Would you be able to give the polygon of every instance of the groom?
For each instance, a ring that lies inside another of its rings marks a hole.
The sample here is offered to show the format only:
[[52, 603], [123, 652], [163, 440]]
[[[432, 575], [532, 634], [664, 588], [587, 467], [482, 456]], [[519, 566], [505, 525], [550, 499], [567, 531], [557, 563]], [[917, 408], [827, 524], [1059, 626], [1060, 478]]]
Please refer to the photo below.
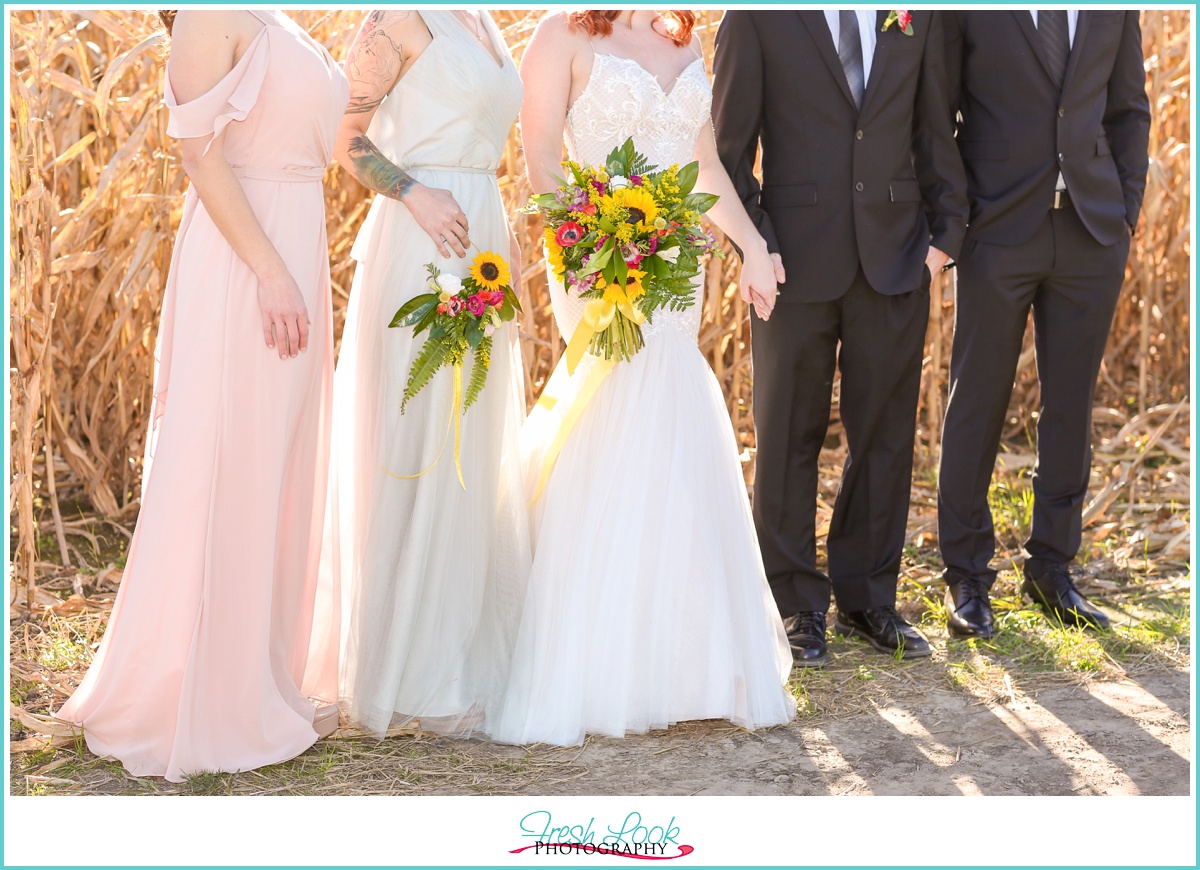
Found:
[[[948, 109], [941, 13], [874, 10], [748, 11], [727, 11], [718, 32], [714, 68], [714, 121], [719, 155], [772, 253], [780, 257], [787, 276], [769, 322], [752, 315], [753, 396], [757, 443], [753, 513], [769, 580], [799, 666], [821, 665], [827, 660], [826, 615], [832, 593], [838, 605], [837, 631], [864, 638], [879, 650], [909, 656], [929, 655], [929, 642], [894, 609], [909, 504], [914, 436], [931, 279], [962, 244], [967, 216], [966, 184]], [[829, 422], [835, 366], [841, 369], [840, 415], [849, 448], [828, 534], [828, 576], [817, 568], [815, 517], [819, 456]], [[752, 174], [759, 145], [762, 149], [762, 184]]]

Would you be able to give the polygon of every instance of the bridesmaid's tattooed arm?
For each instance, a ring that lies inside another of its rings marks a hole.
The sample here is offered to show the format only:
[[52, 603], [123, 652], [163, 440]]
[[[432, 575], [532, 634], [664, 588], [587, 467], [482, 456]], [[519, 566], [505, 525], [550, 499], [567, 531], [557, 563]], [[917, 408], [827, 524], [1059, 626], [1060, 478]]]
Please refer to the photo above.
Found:
[[399, 200], [417, 182], [387, 159], [366, 135], [357, 135], [350, 139], [347, 150], [350, 165], [346, 167], [361, 184], [386, 196]]
[[365, 20], [345, 62], [345, 72], [351, 86], [351, 98], [346, 114], [372, 113], [382, 102], [398, 80], [405, 61], [403, 47], [388, 29], [410, 18], [411, 12], [375, 10]]
[[374, 10], [366, 18], [349, 52], [344, 68], [350, 87], [350, 100], [340, 127], [335, 155], [339, 163], [365, 186], [388, 197], [400, 199], [416, 182], [384, 156], [366, 134], [375, 112], [395, 86], [408, 63], [415, 59], [431, 38], [420, 16], [409, 11]]

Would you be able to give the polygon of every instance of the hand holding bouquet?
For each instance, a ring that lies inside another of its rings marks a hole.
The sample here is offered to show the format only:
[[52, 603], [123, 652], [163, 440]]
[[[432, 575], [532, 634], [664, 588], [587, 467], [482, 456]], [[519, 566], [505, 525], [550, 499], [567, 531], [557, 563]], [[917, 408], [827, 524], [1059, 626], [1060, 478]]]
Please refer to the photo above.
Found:
[[700, 226], [700, 216], [718, 200], [715, 195], [692, 192], [700, 170], [696, 162], [659, 170], [634, 148], [631, 138], [609, 154], [602, 166], [585, 166], [569, 160], [563, 164], [567, 177], [556, 191], [531, 197], [531, 209], [545, 216], [547, 255], [552, 268], [567, 289], [588, 300], [580, 326], [570, 340], [565, 357], [572, 372], [587, 349], [604, 359], [628, 360], [644, 346], [640, 327], [662, 309], [681, 311], [695, 302], [693, 278], [700, 273], [699, 257], [714, 250], [714, 238]]

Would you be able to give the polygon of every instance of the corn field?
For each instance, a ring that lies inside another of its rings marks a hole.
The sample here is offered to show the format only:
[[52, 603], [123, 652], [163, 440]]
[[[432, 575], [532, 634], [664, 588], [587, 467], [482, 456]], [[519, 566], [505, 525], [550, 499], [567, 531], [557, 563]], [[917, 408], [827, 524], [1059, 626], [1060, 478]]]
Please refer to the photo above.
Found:
[[[161, 100], [164, 48], [156, 20], [143, 11], [14, 11], [10, 21], [10, 254], [11, 530], [15, 585], [32, 593], [43, 564], [39, 551], [54, 542], [60, 568], [84, 561], [73, 541], [102, 521], [127, 536], [137, 512], [157, 322], [186, 180], [175, 144], [166, 135], [167, 112]], [[1150, 143], [1150, 171], [1141, 222], [1136, 231], [1125, 286], [1101, 375], [1097, 419], [1120, 427], [1138, 414], [1172, 403], [1183, 410], [1189, 394], [1190, 127], [1189, 11], [1147, 11], [1142, 14], [1147, 81], [1154, 120]], [[737, 292], [737, 259], [733, 256], [710, 267], [700, 344], [721, 383], [749, 474], [753, 452], [748, 312]], [[524, 254], [523, 342], [527, 398], [533, 402], [564, 345], [550, 314], [537, 217], [515, 216]], [[918, 427], [918, 471], [936, 462], [953, 320], [953, 286], [945, 280], [934, 287]], [[336, 331], [340, 329], [354, 268], [349, 251], [370, 201], [367, 191], [336, 166], [327, 172], [326, 189]], [[344, 58], [362, 15], [360, 11], [290, 13], [338, 59]], [[1039, 404], [1033, 347], [1028, 339], [1010, 409], [1009, 439], [1023, 439]], [[500, 169], [500, 186], [513, 215], [529, 197], [518, 136], [514, 129]], [[541, 14], [535, 10], [495, 13], [518, 60]], [[704, 11], [697, 25], [710, 57], [720, 11]], [[830, 443], [841, 437], [835, 404]]]

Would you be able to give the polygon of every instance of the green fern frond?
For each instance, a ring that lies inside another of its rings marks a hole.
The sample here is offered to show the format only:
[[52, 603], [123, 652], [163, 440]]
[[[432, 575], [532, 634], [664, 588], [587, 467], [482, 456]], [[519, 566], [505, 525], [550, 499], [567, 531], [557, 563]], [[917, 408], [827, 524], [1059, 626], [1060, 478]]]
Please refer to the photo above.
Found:
[[436, 340], [427, 340], [414, 360], [412, 364], [402, 399], [401, 411], [403, 415], [408, 401], [415, 397], [432, 379], [437, 372], [448, 360], [448, 348], [446, 344]]
[[463, 400], [463, 412], [465, 413], [477, 399], [485, 385], [490, 365], [490, 356], [493, 340], [492, 336], [487, 336], [475, 347], [473, 364]]

